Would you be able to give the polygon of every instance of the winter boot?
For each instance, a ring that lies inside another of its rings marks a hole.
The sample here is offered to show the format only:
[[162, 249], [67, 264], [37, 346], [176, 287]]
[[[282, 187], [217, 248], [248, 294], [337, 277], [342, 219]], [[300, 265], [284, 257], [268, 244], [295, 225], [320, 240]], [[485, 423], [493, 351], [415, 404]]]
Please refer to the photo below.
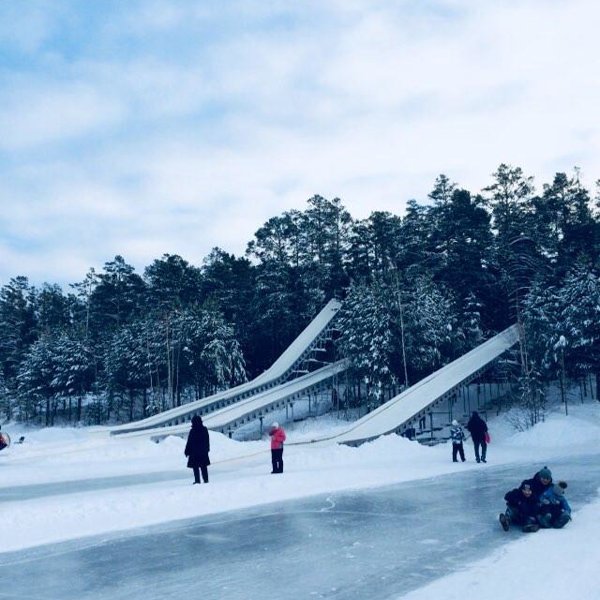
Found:
[[528, 533], [533, 532], [537, 532], [540, 528], [540, 526], [536, 523], [529, 523], [525, 525], [524, 525], [522, 529], [523, 532]]
[[505, 513], [500, 513], [499, 516], [499, 521], [503, 530], [505, 531], [509, 531], [510, 523], [510, 521], [508, 517]]
[[564, 527], [571, 519], [570, 515], [567, 514], [563, 512], [558, 516], [553, 525], [553, 528], [557, 528], [558, 529]]

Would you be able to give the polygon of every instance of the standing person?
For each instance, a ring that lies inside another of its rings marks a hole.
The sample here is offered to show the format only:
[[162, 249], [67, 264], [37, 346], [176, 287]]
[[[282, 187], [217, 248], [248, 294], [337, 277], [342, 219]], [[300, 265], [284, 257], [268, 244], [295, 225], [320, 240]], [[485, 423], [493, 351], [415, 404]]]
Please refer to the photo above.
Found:
[[[477, 411], [473, 411], [470, 419], [466, 426], [470, 433], [473, 441], [475, 455], [477, 463], [481, 462], [486, 463], [487, 445], [485, 438], [488, 428], [486, 423], [479, 415]], [[481, 457], [480, 454], [480, 448], [481, 450]]]
[[508, 531], [511, 524], [521, 525], [524, 532], [534, 532], [540, 529], [536, 516], [538, 512], [538, 502], [529, 483], [523, 482], [520, 487], [507, 492], [504, 497], [507, 505], [504, 513], [500, 513], [499, 518], [500, 523], [504, 531]]
[[286, 439], [286, 435], [284, 430], [277, 422], [273, 422], [270, 429], [269, 434], [271, 440], [272, 474], [283, 473], [283, 469], [284, 465], [283, 460], [283, 445]]
[[195, 414], [191, 421], [191, 429], [188, 435], [187, 441], [184, 453], [188, 458], [187, 467], [193, 469], [194, 479], [194, 484], [200, 484], [200, 470], [204, 483], [208, 483], [208, 465], [210, 465], [209, 454], [210, 449], [209, 434], [207, 429], [203, 424], [201, 417]]
[[450, 434], [452, 442], [452, 456], [453, 462], [458, 462], [457, 455], [460, 455], [461, 461], [465, 462], [465, 457], [463, 443], [465, 436], [464, 431], [456, 419], [452, 421], [452, 426], [450, 430]]

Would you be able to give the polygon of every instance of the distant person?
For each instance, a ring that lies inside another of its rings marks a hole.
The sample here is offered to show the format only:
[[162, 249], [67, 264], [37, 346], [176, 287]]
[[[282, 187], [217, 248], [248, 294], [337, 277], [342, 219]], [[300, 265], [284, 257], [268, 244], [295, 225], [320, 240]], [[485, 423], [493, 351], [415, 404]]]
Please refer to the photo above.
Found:
[[546, 528], [563, 528], [571, 519], [571, 508], [565, 497], [565, 491], [568, 486], [565, 481], [559, 481], [558, 483], [550, 486], [542, 494], [539, 500], [539, 512], [537, 519], [541, 527]]
[[207, 429], [204, 425], [200, 416], [194, 415], [191, 421], [191, 429], [188, 435], [187, 441], [184, 453], [188, 458], [187, 467], [193, 469], [194, 479], [194, 484], [200, 484], [200, 470], [205, 484], [209, 482], [207, 465], [210, 465], [209, 454], [210, 449], [209, 434]]
[[450, 430], [450, 435], [452, 442], [452, 456], [453, 462], [457, 462], [458, 455], [460, 455], [461, 461], [464, 462], [466, 461], [464, 451], [463, 442], [465, 438], [465, 434], [463, 429], [460, 425], [456, 419], [452, 421], [452, 426]]
[[550, 470], [547, 466], [545, 466], [537, 472], [531, 479], [524, 480], [523, 483], [529, 484], [532, 490], [534, 497], [538, 503], [543, 493], [549, 489], [553, 485], [552, 478], [552, 474]]
[[273, 422], [269, 431], [269, 435], [271, 438], [270, 446], [271, 444], [272, 474], [283, 473], [284, 464], [283, 461], [283, 446], [286, 439], [286, 435], [284, 430], [277, 422]]
[[9, 440], [8, 436], [5, 436], [0, 430], [0, 451], [6, 448], [9, 444]]
[[520, 487], [507, 492], [504, 497], [507, 505], [504, 513], [500, 513], [499, 517], [499, 521], [504, 531], [508, 531], [511, 524], [520, 525], [523, 532], [534, 532], [539, 530], [540, 526], [537, 519], [538, 509], [538, 502], [529, 483], [523, 482]]
[[486, 435], [488, 428], [486, 423], [479, 415], [477, 411], [473, 411], [471, 417], [466, 426], [471, 435], [474, 447], [475, 458], [477, 463], [481, 462], [486, 463], [487, 448]]

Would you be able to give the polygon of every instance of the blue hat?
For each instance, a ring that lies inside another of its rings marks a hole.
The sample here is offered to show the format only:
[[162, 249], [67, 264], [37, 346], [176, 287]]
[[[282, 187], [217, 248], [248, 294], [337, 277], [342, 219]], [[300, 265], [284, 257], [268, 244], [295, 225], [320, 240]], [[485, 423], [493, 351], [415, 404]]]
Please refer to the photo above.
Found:
[[550, 470], [546, 465], [545, 467], [544, 467], [540, 470], [538, 474], [540, 479], [546, 479], [551, 480], [552, 478], [552, 474]]

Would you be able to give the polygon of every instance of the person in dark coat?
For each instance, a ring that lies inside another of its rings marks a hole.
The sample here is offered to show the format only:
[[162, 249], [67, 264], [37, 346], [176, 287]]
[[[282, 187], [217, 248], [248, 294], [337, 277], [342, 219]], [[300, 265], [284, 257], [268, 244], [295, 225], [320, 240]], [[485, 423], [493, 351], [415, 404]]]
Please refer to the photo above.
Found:
[[534, 495], [530, 484], [523, 482], [520, 487], [507, 492], [504, 497], [507, 505], [504, 513], [500, 513], [499, 517], [499, 521], [504, 531], [508, 531], [511, 524], [521, 525], [524, 532], [534, 532], [539, 530], [540, 526], [536, 517], [539, 507], [537, 498]]
[[208, 430], [203, 424], [200, 416], [196, 415], [191, 419], [191, 429], [188, 435], [187, 441], [184, 453], [188, 458], [187, 467], [192, 469], [194, 474], [194, 484], [200, 484], [200, 470], [204, 483], [208, 483], [208, 465], [210, 465], [209, 455], [210, 447]]
[[529, 484], [532, 490], [536, 502], [539, 502], [541, 497], [553, 484], [551, 470], [546, 466], [545, 466], [537, 472], [532, 478], [524, 480], [521, 485], [525, 484]]
[[[473, 411], [472, 415], [467, 424], [466, 427], [470, 433], [473, 442], [475, 455], [477, 463], [482, 462], [486, 463], [487, 445], [485, 438], [488, 428], [486, 423], [479, 415], [477, 411]], [[481, 456], [480, 453], [480, 448], [481, 450]]]

